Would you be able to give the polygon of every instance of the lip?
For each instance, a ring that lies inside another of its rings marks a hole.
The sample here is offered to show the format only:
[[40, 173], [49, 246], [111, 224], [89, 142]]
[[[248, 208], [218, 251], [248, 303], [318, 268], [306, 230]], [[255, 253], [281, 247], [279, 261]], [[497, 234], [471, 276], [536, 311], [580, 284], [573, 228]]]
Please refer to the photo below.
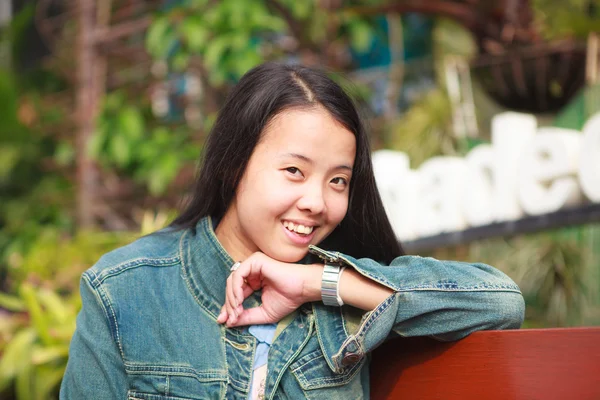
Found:
[[319, 226], [319, 224], [312, 221], [297, 219], [282, 219], [281, 221], [282, 223], [288, 221], [286, 222], [291, 222], [295, 224], [296, 225], [301, 225], [309, 227], [315, 227], [315, 228]]
[[[300, 235], [294, 232], [289, 230], [283, 225], [283, 221], [281, 226], [284, 231], [286, 235], [294, 244], [299, 245], [308, 245], [313, 239], [317, 230], [316, 225], [304, 225], [307, 226], [316, 226], [311, 233], [307, 235]], [[291, 220], [285, 220], [290, 221], [295, 223], [295, 221]]]

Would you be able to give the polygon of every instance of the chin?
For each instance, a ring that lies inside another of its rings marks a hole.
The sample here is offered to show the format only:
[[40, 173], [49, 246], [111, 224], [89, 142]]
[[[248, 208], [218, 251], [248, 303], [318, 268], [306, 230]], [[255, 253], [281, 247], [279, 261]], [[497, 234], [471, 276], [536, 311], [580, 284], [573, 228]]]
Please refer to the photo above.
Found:
[[292, 263], [296, 263], [303, 259], [308, 253], [308, 248], [302, 250], [298, 249], [287, 251], [278, 251], [266, 253], [265, 254], [270, 257], [281, 262]]

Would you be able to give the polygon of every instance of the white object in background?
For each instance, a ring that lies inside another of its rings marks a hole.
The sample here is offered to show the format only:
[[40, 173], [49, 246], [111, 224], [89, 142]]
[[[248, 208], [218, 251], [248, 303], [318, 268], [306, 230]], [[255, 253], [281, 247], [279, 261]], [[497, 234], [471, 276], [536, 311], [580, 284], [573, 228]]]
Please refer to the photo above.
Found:
[[501, 221], [518, 219], [523, 216], [523, 211], [518, 200], [517, 192], [518, 192], [517, 184], [519, 173], [519, 162], [522, 157], [523, 150], [536, 134], [537, 120], [533, 115], [513, 112], [507, 112], [496, 115], [492, 120], [492, 142], [494, 150], [494, 176], [495, 180], [494, 209], [496, 220]]
[[578, 170], [580, 184], [583, 191], [587, 198], [593, 202], [600, 202], [600, 112], [590, 118], [585, 124], [583, 128], [583, 136], [581, 144], [580, 160]]
[[460, 157], [435, 157], [426, 161], [419, 169], [419, 194], [418, 213], [419, 223], [417, 231], [422, 236], [432, 235], [444, 232], [461, 230], [467, 227], [466, 221], [462, 213], [461, 201], [464, 189], [464, 181], [466, 174], [466, 162]]
[[470, 151], [465, 158], [466, 164], [466, 169], [465, 184], [462, 202], [462, 210], [467, 223], [472, 226], [478, 226], [493, 223], [495, 218], [494, 209], [494, 193], [495, 189], [494, 168], [494, 151], [492, 146], [487, 144], [481, 144]]
[[530, 145], [526, 149], [519, 167], [520, 172], [519, 187], [519, 199], [524, 210], [531, 215], [538, 215], [556, 211], [564, 207], [581, 203], [582, 196], [576, 174], [579, 164], [579, 153], [582, 135], [578, 131], [567, 129], [550, 127], [538, 128], [538, 133]]
[[416, 238], [415, 223], [417, 196], [416, 173], [409, 170], [409, 158], [405, 153], [389, 150], [378, 150], [372, 154], [374, 173], [378, 189], [385, 209], [395, 234], [398, 239], [403, 240], [411, 240]]

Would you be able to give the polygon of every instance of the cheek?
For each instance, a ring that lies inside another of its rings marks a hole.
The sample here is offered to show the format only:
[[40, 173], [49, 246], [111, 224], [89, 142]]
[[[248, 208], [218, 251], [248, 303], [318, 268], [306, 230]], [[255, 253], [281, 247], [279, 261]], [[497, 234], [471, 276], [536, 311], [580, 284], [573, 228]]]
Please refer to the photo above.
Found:
[[349, 200], [347, 195], [337, 194], [331, 198], [328, 205], [328, 215], [331, 225], [337, 225], [342, 221], [346, 214], [348, 207], [348, 200]]
[[260, 179], [256, 179], [245, 186], [246, 190], [240, 193], [240, 204], [244, 204], [243, 210], [248, 218], [253, 219], [263, 218], [269, 216], [277, 216], [285, 212], [294, 205], [297, 194], [278, 181], [277, 175]]

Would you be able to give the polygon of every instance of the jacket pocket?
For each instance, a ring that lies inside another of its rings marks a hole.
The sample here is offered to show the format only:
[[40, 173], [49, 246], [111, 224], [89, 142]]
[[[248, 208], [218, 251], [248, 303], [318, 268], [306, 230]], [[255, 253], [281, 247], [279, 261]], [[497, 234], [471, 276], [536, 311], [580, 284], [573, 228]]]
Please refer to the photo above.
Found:
[[170, 365], [168, 366], [126, 365], [129, 383], [128, 400], [185, 400], [208, 399], [223, 399], [227, 386], [227, 375], [225, 371], [199, 371], [187, 366]]
[[361, 386], [359, 374], [366, 360], [366, 357], [351, 367], [338, 374], [333, 372], [327, 363], [320, 348], [300, 358], [290, 366], [290, 370], [296, 378], [303, 390], [311, 390], [337, 387], [348, 384]]

